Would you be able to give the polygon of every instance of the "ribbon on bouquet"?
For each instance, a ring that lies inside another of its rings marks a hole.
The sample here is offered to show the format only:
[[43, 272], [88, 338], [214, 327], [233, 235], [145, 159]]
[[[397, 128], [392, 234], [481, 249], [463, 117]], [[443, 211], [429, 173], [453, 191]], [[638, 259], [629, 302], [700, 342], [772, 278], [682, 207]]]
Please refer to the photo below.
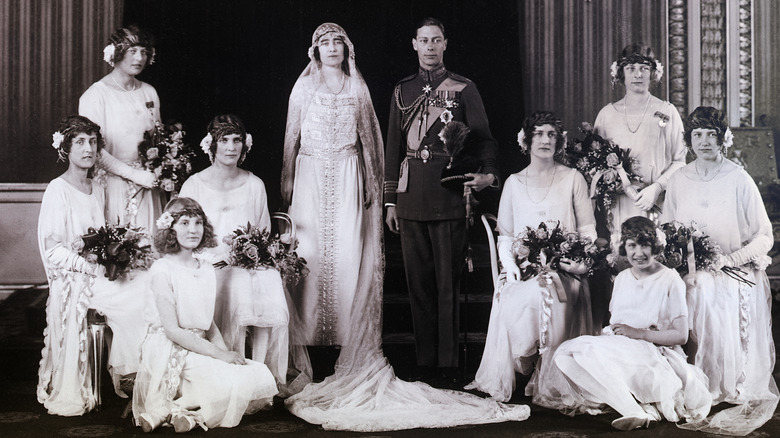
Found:
[[634, 202], [638, 197], [638, 192], [631, 184], [630, 180], [625, 170], [622, 166], [617, 166], [607, 170], [599, 170], [593, 175], [590, 190], [590, 197], [595, 199], [598, 183], [608, 171], [616, 171], [620, 179], [624, 191]]
[[547, 263], [547, 258], [543, 250], [540, 255], [540, 264], [545, 267], [544, 271], [540, 273], [539, 278], [540, 285], [544, 288], [552, 288], [557, 295], [559, 302], [566, 303], [568, 299], [559, 274], [554, 270], [550, 269]]
[[688, 253], [687, 258], [688, 270], [689, 274], [696, 274], [696, 269], [695, 256], [694, 249], [693, 236], [691, 236], [688, 241], [687, 246], [687, 251]]

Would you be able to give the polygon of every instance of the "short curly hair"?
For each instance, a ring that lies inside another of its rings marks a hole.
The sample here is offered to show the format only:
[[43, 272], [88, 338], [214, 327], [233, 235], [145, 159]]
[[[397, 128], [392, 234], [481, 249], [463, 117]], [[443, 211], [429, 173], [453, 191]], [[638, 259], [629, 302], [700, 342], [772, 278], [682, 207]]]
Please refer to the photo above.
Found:
[[156, 53], [154, 46], [154, 38], [147, 32], [134, 25], [129, 26], [117, 29], [109, 39], [109, 44], [113, 44], [115, 48], [113, 58], [110, 60], [115, 64], [121, 62], [130, 48], [138, 46], [145, 48], [148, 52], [148, 56], [144, 67], [146, 67], [154, 62]]
[[627, 255], [625, 248], [626, 241], [630, 239], [642, 246], [649, 246], [653, 255], [659, 254], [663, 249], [663, 245], [658, 240], [658, 232], [655, 223], [651, 220], [642, 216], [633, 216], [622, 223], [621, 230], [619, 253], [622, 257]]
[[217, 144], [219, 139], [227, 135], [235, 134], [240, 136], [243, 144], [239, 161], [239, 165], [244, 160], [249, 150], [246, 140], [246, 131], [245, 126], [242, 121], [238, 116], [230, 114], [216, 115], [209, 124], [207, 130], [212, 137], [212, 141], [209, 148], [211, 157], [216, 157]]
[[550, 125], [555, 128], [557, 135], [555, 150], [556, 154], [562, 152], [565, 140], [562, 122], [561, 118], [560, 118], [553, 113], [548, 111], [536, 111], [523, 120], [522, 128], [524, 132], [523, 140], [524, 150], [529, 151], [531, 146], [534, 129], [536, 127], [546, 125]]
[[206, 216], [201, 206], [194, 199], [183, 197], [179, 197], [169, 201], [165, 208], [164, 212], [170, 213], [174, 219], [172, 224], [167, 228], [157, 230], [154, 235], [154, 243], [155, 247], [160, 254], [170, 254], [179, 252], [181, 248], [178, 241], [176, 232], [172, 227], [182, 216], [199, 217], [203, 222], [204, 233], [200, 243], [194, 250], [194, 252], [201, 252], [203, 249], [216, 247], [217, 243], [213, 227]]
[[694, 129], [712, 129], [717, 132], [718, 146], [723, 146], [725, 132], [728, 128], [728, 124], [725, 113], [713, 107], [705, 106], [699, 106], [684, 120], [684, 140], [688, 146], [691, 146], [691, 134]]
[[62, 141], [57, 149], [58, 157], [58, 161], [63, 161], [67, 163], [73, 140], [76, 136], [82, 133], [90, 135], [96, 135], [97, 139], [97, 151], [98, 155], [105, 145], [104, 139], [101, 134], [101, 127], [86, 117], [79, 115], [72, 115], [66, 117], [61, 121], [57, 132], [63, 135]]
[[613, 85], [616, 83], [625, 84], [625, 74], [623, 70], [626, 65], [633, 64], [644, 64], [652, 67], [651, 80], [656, 82], [660, 80], [657, 70], [658, 62], [653, 51], [650, 47], [640, 43], [633, 43], [623, 48], [618, 56], [616, 61], [618, 69]]

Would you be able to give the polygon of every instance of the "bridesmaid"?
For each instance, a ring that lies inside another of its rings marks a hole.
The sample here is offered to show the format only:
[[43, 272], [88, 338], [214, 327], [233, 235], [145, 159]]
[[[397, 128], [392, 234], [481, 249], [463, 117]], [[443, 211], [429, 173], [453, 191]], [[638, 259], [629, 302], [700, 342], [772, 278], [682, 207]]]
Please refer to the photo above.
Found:
[[69, 116], [62, 121], [52, 144], [59, 156], [59, 160], [68, 162], [68, 170], [49, 184], [43, 196], [38, 225], [38, 244], [49, 284], [49, 294], [46, 310], [47, 327], [44, 333], [44, 346], [39, 367], [37, 393], [38, 399], [51, 414], [67, 416], [81, 415], [95, 408], [96, 399], [93, 393], [88, 359], [86, 313], [88, 308], [95, 309], [106, 316], [107, 322], [113, 333], [114, 345], [110, 352], [109, 365], [118, 385], [118, 375], [136, 371], [139, 359], [141, 343], [145, 332], [136, 320], [143, 312], [143, 291], [138, 288], [144, 283], [139, 280], [120, 284], [119, 280], [111, 282], [106, 279], [103, 267], [79, 255], [78, 251], [83, 245], [81, 237], [91, 227], [97, 228], [104, 225], [104, 195], [101, 186], [94, 183], [90, 177], [103, 145], [99, 126], [83, 116]]
[[[267, 195], [263, 181], [252, 173], [238, 167], [245, 159], [252, 147], [252, 136], [246, 132], [243, 122], [236, 115], [217, 115], [209, 124], [208, 133], [200, 145], [211, 161], [211, 166], [193, 175], [184, 183], [180, 195], [194, 199], [201, 204], [214, 227], [218, 246], [204, 250], [204, 257], [212, 263], [225, 260], [231, 248], [222, 240], [240, 226], [245, 226], [248, 222], [262, 229], [270, 229], [271, 222], [267, 204]], [[280, 384], [284, 384], [288, 366], [288, 327], [289, 315], [281, 277], [276, 270], [250, 270], [234, 267], [225, 267], [217, 271], [217, 307], [215, 313], [215, 321], [220, 329], [228, 348], [243, 355], [247, 328], [252, 326], [252, 359], [267, 365]]]
[[86, 90], [79, 100], [79, 114], [88, 117], [100, 126], [106, 145], [99, 157], [99, 166], [105, 170], [106, 217], [110, 222], [123, 224], [131, 223], [150, 231], [164, 204], [162, 192], [155, 188], [156, 178], [154, 174], [141, 168], [138, 152], [138, 145], [143, 139], [144, 132], [152, 130], [160, 119], [160, 103], [156, 90], [150, 85], [135, 78], [147, 67], [154, 62], [155, 54], [152, 36], [134, 26], [117, 29], [104, 50], [104, 60], [114, 68], [111, 72]]

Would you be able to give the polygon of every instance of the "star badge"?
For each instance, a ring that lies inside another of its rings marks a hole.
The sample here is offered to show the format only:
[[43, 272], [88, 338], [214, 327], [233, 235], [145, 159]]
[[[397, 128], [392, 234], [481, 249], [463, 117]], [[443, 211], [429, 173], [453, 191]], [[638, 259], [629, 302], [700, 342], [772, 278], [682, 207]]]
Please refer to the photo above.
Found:
[[422, 90], [426, 95], [430, 93], [432, 90], [432, 86], [431, 88], [430, 84], [426, 84], [422, 89]]

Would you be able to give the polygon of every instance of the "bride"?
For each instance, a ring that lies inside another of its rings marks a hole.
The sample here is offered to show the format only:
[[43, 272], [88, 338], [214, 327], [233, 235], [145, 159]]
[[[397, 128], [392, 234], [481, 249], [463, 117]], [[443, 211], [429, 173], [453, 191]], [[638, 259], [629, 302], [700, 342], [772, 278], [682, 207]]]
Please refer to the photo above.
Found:
[[[356, 266], [360, 266], [356, 287], [333, 337], [342, 348], [333, 374], [320, 383], [310, 383], [300, 392], [287, 399], [286, 404], [290, 411], [308, 422], [321, 425], [325, 429], [369, 432], [419, 428], [445, 427], [527, 419], [529, 407], [505, 405], [465, 393], [439, 390], [419, 382], [405, 382], [396, 377], [381, 349], [382, 293], [383, 276], [381, 186], [383, 178], [383, 141], [366, 84], [355, 65], [354, 48], [344, 29], [334, 23], [324, 23], [315, 30], [309, 52], [310, 62], [295, 84], [290, 98], [285, 144], [285, 161], [282, 179], [284, 201], [292, 200], [291, 213], [298, 224], [301, 213], [295, 207], [295, 198], [302, 190], [311, 191], [312, 187], [303, 185], [317, 182], [314, 175], [304, 173], [305, 167], [317, 159], [328, 162], [321, 154], [304, 156], [305, 149], [315, 143], [305, 135], [315, 122], [324, 123], [317, 110], [326, 98], [349, 105], [341, 109], [356, 131], [351, 132], [351, 142], [344, 147], [362, 163], [358, 166], [355, 185], [344, 185], [344, 189], [352, 190], [351, 197], [363, 201], [357, 204], [362, 218], [356, 230], [363, 242]], [[335, 42], [342, 46], [343, 61], [333, 70], [330, 60], [319, 60], [319, 53]], [[343, 86], [325, 88], [326, 75], [344, 67]], [[291, 324], [291, 339], [306, 339], [292, 332], [302, 327]], [[310, 279], [318, 272], [310, 261]], [[299, 307], [303, 297], [292, 303]]]

